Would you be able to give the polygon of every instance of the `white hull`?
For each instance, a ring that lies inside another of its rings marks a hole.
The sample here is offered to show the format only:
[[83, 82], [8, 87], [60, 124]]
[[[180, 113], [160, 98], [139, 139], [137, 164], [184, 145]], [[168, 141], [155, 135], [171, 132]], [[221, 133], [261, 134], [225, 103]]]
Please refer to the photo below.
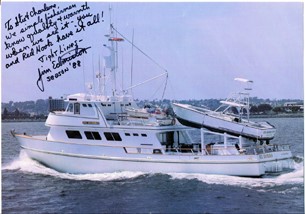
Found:
[[225, 115], [221, 113], [210, 111], [201, 111], [189, 105], [173, 103], [173, 108], [178, 120], [184, 125], [199, 128], [203, 127], [213, 131], [224, 132], [234, 135], [247, 137], [249, 138], [261, 140], [269, 140], [273, 139], [276, 131], [274, 127], [267, 123], [257, 123], [245, 121], [244, 120], [239, 122], [234, 121], [235, 117], [229, 115]]
[[[266, 172], [275, 170], [280, 171], [284, 168], [289, 168], [289, 158], [291, 158], [291, 151], [269, 153], [269, 156], [255, 155], [227, 155], [223, 156], [219, 155], [215, 156], [201, 155], [199, 152], [198, 155], [174, 154], [126, 154], [123, 147], [95, 146], [81, 145], [77, 144], [48, 141], [36, 138], [17, 136], [21, 143], [21, 147], [25, 150], [29, 157], [61, 172], [81, 174], [94, 173], [101, 173], [121, 171], [136, 171], [160, 173], [193, 173], [216, 174], [243, 176], [252, 176], [254, 177], [264, 175]], [[111, 156], [106, 154], [112, 154]]]

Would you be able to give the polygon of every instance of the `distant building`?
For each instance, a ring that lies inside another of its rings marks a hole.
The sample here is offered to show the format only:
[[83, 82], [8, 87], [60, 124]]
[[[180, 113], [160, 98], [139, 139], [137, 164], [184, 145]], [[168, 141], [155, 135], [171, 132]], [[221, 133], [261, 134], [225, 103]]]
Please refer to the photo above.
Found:
[[304, 108], [303, 104], [302, 104], [295, 102], [285, 102], [283, 106], [285, 111], [288, 112], [295, 112], [299, 111], [303, 112]]
[[286, 104], [285, 102], [283, 106], [286, 107], [293, 106], [297, 106], [297, 102], [286, 102]]
[[54, 99], [51, 97], [49, 97], [49, 111], [63, 111], [65, 109], [64, 102], [63, 98], [58, 99]]

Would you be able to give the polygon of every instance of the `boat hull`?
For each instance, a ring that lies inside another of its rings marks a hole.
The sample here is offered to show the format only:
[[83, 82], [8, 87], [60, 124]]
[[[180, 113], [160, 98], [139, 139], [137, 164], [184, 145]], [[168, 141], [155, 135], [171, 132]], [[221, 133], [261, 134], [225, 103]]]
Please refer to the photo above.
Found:
[[193, 173], [216, 174], [257, 177], [264, 175], [269, 169], [276, 168], [279, 163], [281, 167], [285, 166], [284, 162], [291, 158], [291, 152], [282, 153], [276, 151], [272, 156], [264, 157], [257, 155], [227, 155], [223, 156], [217, 155], [203, 155], [199, 154], [195, 155], [171, 154], [126, 154], [126, 148], [118, 147], [96, 146], [92, 146], [35, 139], [28, 137], [17, 136], [22, 148], [23, 148], [29, 157], [49, 167], [61, 172], [77, 174], [105, 173], [121, 171], [137, 171], [159, 173]]
[[244, 123], [234, 121], [231, 117], [228, 116], [227, 119], [219, 118], [217, 114], [214, 112], [209, 111], [205, 112], [198, 111], [192, 108], [187, 105], [179, 104], [173, 104], [173, 108], [177, 118], [180, 123], [186, 126], [197, 128], [205, 128], [212, 131], [223, 133], [225, 132], [232, 135], [246, 137], [251, 139], [264, 140], [270, 140], [274, 138], [276, 132], [275, 128], [271, 126], [268, 128], [260, 128], [259, 125], [255, 125], [258, 127], [250, 126]]

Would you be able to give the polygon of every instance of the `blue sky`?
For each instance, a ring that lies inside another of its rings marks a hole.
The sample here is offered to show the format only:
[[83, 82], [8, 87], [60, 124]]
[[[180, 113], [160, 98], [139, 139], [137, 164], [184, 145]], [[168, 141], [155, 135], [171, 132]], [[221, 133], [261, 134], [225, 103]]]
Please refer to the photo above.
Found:
[[[113, 11], [112, 18], [117, 29], [127, 37], [131, 39], [134, 28], [134, 43], [167, 70], [169, 74], [169, 78], [165, 98], [174, 99], [193, 99], [224, 98], [231, 92], [236, 90], [239, 86], [233, 79], [237, 76], [254, 80], [252, 96], [274, 99], [289, 98], [303, 99], [304, 90], [303, 85], [303, 3], [262, 3], [112, 3]], [[91, 13], [103, 13], [103, 22], [72, 38], [71, 42], [77, 38], [85, 40], [81, 44], [92, 47], [83, 58], [82, 67], [67, 73], [55, 81], [45, 83], [45, 91], [41, 92], [36, 86], [38, 62], [34, 58], [9, 69], [5, 68], [4, 43], [6, 32], [4, 25], [5, 21], [20, 13], [31, 10], [33, 5], [38, 8], [44, 3], [8, 3], [4, 2], [2, 8], [2, 101], [7, 102], [11, 100], [15, 101], [34, 100], [40, 98], [45, 99], [49, 96], [59, 97], [65, 94], [84, 92], [84, 82], [91, 82], [93, 74], [98, 68], [98, 58], [109, 53], [103, 45], [106, 41], [105, 35], [108, 31], [109, 18], [108, 3], [89, 3]], [[138, 83], [164, 72], [142, 55], [134, 50], [134, 72], [133, 82]], [[123, 87], [130, 86], [131, 49], [127, 42], [119, 46], [120, 58], [118, 77], [124, 79]], [[133, 89], [134, 98], [145, 99], [161, 98], [164, 79], [159, 79], [144, 86]], [[69, 5], [57, 2], [57, 6]]]

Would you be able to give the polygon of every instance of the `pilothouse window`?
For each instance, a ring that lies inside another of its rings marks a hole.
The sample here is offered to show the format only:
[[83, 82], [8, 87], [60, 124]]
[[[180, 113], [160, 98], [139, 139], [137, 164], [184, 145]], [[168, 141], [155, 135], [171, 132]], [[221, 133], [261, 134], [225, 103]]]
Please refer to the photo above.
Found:
[[67, 110], [65, 111], [69, 112], [73, 112], [73, 108], [74, 110], [73, 105], [72, 103], [69, 103], [68, 107], [67, 105]]
[[74, 106], [74, 114], [80, 114], [80, 103], [75, 103]]

